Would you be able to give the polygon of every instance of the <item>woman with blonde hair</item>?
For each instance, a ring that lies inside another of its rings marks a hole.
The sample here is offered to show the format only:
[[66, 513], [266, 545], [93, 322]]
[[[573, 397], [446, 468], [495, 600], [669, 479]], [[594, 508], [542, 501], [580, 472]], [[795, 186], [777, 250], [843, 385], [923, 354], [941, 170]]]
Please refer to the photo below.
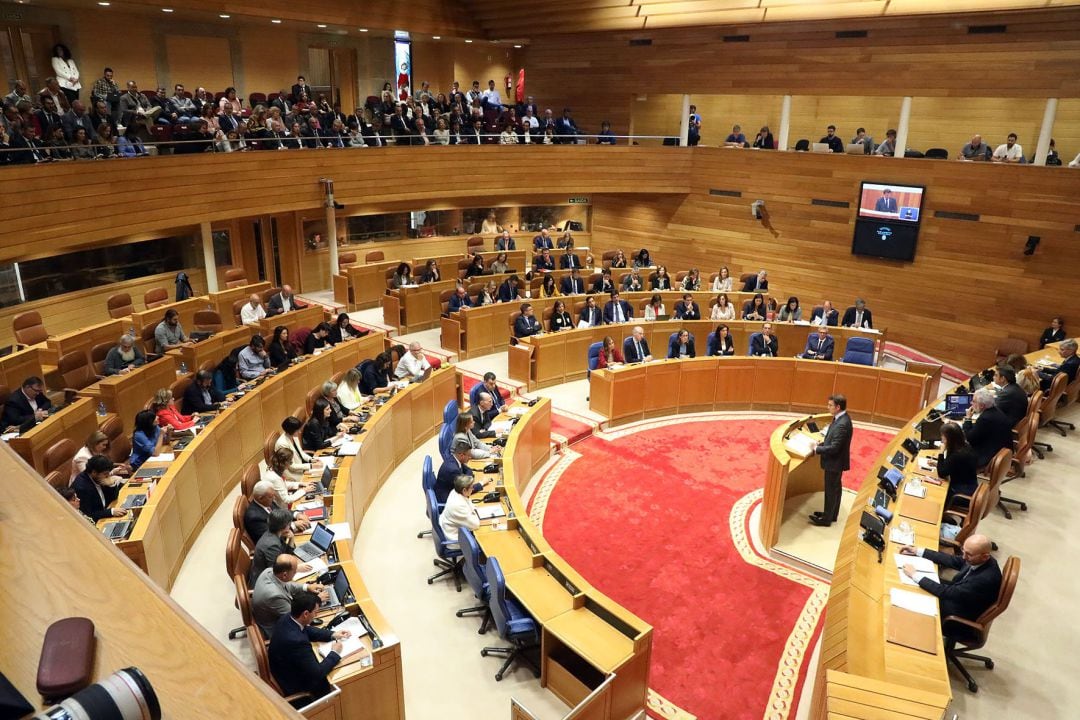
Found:
[[362, 406], [366, 399], [360, 390], [359, 386], [361, 378], [360, 372], [355, 368], [350, 368], [344, 375], [341, 383], [337, 388], [337, 398], [343, 407], [351, 413], [358, 410]]
[[293, 462], [294, 454], [291, 448], [285, 447], [276, 447], [265, 468], [260, 472], [260, 480], [269, 482], [274, 488], [282, 504], [287, 506], [303, 497], [306, 493], [314, 491], [315, 487], [314, 483], [304, 483], [286, 480], [286, 475]]
[[[109, 455], [109, 448], [110, 442], [108, 436], [98, 429], [90, 434], [85, 443], [78, 451], [72, 460], [71, 481], [75, 476], [84, 471], [87, 461], [95, 455]], [[114, 466], [111, 476], [121, 478], [130, 474], [130, 466], [125, 462]]]
[[161, 388], [156, 392], [150, 409], [155, 413], [159, 427], [171, 427], [175, 431], [187, 430], [193, 427], [198, 416], [198, 412], [191, 415], [183, 415], [176, 409], [173, 396], [169, 389]]

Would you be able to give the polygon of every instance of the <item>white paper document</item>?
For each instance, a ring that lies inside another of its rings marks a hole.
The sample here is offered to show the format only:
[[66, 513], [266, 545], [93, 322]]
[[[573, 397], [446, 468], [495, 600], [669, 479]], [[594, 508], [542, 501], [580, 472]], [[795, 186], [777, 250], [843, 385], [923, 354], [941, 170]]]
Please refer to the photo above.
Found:
[[171, 462], [175, 460], [175, 453], [160, 453], [159, 455], [151, 456], [147, 462]]
[[351, 529], [348, 522], [340, 522], [342, 523], [327, 524], [326, 528], [334, 533], [334, 540], [344, 540], [352, 538]]
[[505, 516], [506, 513], [501, 504], [499, 505], [492, 505], [477, 507], [476, 510], [477, 514], [481, 520], [485, 520], [497, 517]]
[[361, 442], [347, 441], [349, 442], [343, 442], [338, 449], [338, 456], [355, 456], [359, 451], [361, 447]]
[[931, 458], [924, 456], [920, 456], [917, 462], [918, 468], [923, 471], [928, 472], [933, 471], [934, 469], [930, 462]]
[[914, 542], [914, 529], [909, 529], [905, 534], [899, 527], [895, 527], [890, 530], [890, 542], [897, 543], [903, 545], [912, 545]]
[[926, 498], [926, 486], [920, 483], [916, 484], [909, 481], [905, 483], [903, 488], [904, 494], [919, 498]]
[[[895, 553], [894, 557], [900, 579], [904, 584], [917, 586], [920, 579], [924, 578], [930, 578], [936, 582], [940, 582], [936, 567], [930, 560], [916, 556], [906, 555]], [[917, 576], [913, 579], [908, 577], [903, 571], [903, 567], [909, 563], [915, 567]]]
[[[366, 635], [366, 631], [358, 617], [351, 617], [336, 627], [333, 632], [343, 631], [347, 631], [351, 634], [349, 638], [342, 640], [342, 650], [339, 656], [343, 659], [352, 655], [365, 649], [361, 640], [362, 636]], [[319, 650], [320, 654], [324, 657], [330, 653], [332, 648], [332, 642], [320, 643]]]
[[511, 430], [512, 426], [509, 420], [501, 420], [497, 421], [493, 421], [490, 425], [490, 430], [495, 432], [500, 435], [506, 434]]
[[790, 454], [798, 457], [805, 458], [814, 454], [812, 443], [813, 439], [808, 435], [801, 432], [798, 432], [791, 435], [785, 442], [785, 449]]
[[320, 575], [328, 570], [328, 565], [322, 556], [304, 563], [311, 568], [307, 573], [294, 577], [294, 582], [305, 582], [314, 576]]
[[342, 446], [346, 441], [346, 436], [337, 436], [331, 439], [331, 447], [336, 448]]
[[937, 605], [934, 600], [933, 596], [916, 593], [893, 587], [890, 591], [890, 601], [893, 606], [921, 614], [931, 616], [937, 616]]

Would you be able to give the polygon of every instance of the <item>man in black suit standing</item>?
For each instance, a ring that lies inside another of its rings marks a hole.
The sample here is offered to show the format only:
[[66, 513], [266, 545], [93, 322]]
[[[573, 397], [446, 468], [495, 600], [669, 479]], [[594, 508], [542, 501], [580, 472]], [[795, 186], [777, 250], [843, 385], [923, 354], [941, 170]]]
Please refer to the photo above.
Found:
[[1026, 415], [1028, 406], [1028, 397], [1016, 382], [1016, 373], [1010, 366], [1002, 365], [995, 369], [994, 383], [999, 388], [995, 398], [995, 404], [1006, 416], [1014, 426]]
[[[905, 546], [900, 549], [900, 554], [924, 557], [937, 565], [958, 571], [951, 581], [940, 582], [924, 577], [917, 579], [919, 587], [940, 599], [940, 618], [954, 616], [975, 621], [997, 600], [1002, 580], [1001, 571], [996, 560], [991, 554], [992, 545], [990, 539], [984, 535], [974, 534], [967, 538], [962, 547], [962, 557], [927, 549]], [[912, 563], [904, 564], [903, 571], [909, 578], [916, 579], [917, 572]]]
[[844, 327], [850, 327], [872, 329], [873, 327], [871, 311], [866, 308], [866, 304], [863, 299], [859, 298], [855, 300], [855, 305], [846, 309], [841, 324]]
[[[318, 596], [310, 591], [302, 591], [293, 599], [289, 613], [281, 617], [275, 626], [268, 649], [270, 671], [286, 696], [298, 693], [309, 693], [311, 697], [305, 697], [294, 702], [294, 706], [301, 707], [333, 691], [326, 677], [340, 663], [341, 641], [350, 637], [349, 630], [332, 631], [310, 625], [320, 604]], [[332, 642], [331, 651], [319, 662], [310, 644], [314, 642]]]
[[296, 84], [293, 85], [291, 89], [291, 94], [292, 102], [296, 102], [300, 99], [301, 93], [306, 94], [309, 99], [314, 98], [313, 89], [306, 83], [306, 79], [302, 76], [298, 76]]
[[46, 396], [44, 383], [41, 378], [33, 376], [24, 380], [20, 389], [10, 395], [4, 406], [2, 423], [4, 428], [25, 426], [31, 427], [48, 416], [52, 405], [50, 401]]
[[812, 442], [813, 453], [819, 455], [821, 466], [824, 472], [824, 510], [809, 515], [809, 521], [816, 526], [828, 527], [838, 519], [842, 490], [842, 473], [850, 468], [850, 448], [853, 431], [852, 421], [846, 412], [846, 397], [839, 394], [829, 396], [827, 406], [834, 419], [825, 432], [825, 437], [821, 443]]
[[[978, 468], [985, 468], [997, 452], [1004, 448], [1011, 448], [1013, 440], [1012, 428], [1014, 424], [995, 404], [995, 393], [985, 386], [976, 391], [963, 424], [963, 428], [968, 441], [976, 453]], [[977, 419], [972, 419], [977, 414]]]
[[887, 188], [883, 190], [882, 196], [878, 199], [875, 205], [875, 211], [879, 212], [896, 213], [898, 212], [897, 200], [892, 196], [892, 190]]

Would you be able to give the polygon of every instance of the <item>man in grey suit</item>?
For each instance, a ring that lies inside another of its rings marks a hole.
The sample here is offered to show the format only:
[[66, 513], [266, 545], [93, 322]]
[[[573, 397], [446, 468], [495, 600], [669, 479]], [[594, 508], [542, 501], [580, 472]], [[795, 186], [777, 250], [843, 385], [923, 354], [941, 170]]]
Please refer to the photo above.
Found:
[[850, 448], [853, 430], [851, 420], [846, 411], [846, 397], [839, 394], [829, 396], [827, 407], [833, 419], [821, 443], [814, 442], [812, 446], [814, 453], [820, 456], [820, 461], [824, 474], [824, 511], [810, 514], [809, 521], [814, 525], [828, 527], [838, 519], [842, 489], [842, 473], [850, 468]]
[[326, 602], [326, 593], [321, 585], [313, 583], [300, 583], [292, 581], [300, 562], [295, 556], [287, 554], [279, 554], [272, 567], [265, 568], [258, 577], [252, 590], [252, 617], [264, 634], [265, 639], [269, 640], [279, 619], [290, 612], [292, 600], [303, 591], [313, 592], [319, 595], [321, 601]]

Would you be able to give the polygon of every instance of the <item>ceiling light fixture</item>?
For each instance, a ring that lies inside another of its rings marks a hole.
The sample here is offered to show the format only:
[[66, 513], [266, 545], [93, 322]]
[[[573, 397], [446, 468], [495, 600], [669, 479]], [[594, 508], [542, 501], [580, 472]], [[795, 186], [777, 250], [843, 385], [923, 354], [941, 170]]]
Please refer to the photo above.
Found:
[[110, 6], [110, 2], [105, 2], [101, 1], [97, 3], [99, 6], [106, 7]]
[[368, 29], [366, 28], [359, 28], [359, 31], [362, 32], [368, 32]]
[[469, 39], [466, 39], [464, 42], [468, 44], [474, 43], [473, 42], [473, 40]]
[[167, 13], [172, 13], [175, 11], [171, 8], [162, 8], [162, 12]]
[[513, 47], [516, 49], [521, 49], [523, 46], [519, 44], [515, 44]]
[[321, 29], [323, 29], [327, 28], [327, 25], [325, 24], [317, 24], [317, 27]]
[[273, 19], [270, 21], [274, 24], [281, 24], [283, 20], [279, 19]]
[[219, 18], [224, 19], [228, 19], [232, 16], [228, 14], [219, 14]]
[[432, 36], [432, 39], [435, 40], [441, 40], [441, 36]]

